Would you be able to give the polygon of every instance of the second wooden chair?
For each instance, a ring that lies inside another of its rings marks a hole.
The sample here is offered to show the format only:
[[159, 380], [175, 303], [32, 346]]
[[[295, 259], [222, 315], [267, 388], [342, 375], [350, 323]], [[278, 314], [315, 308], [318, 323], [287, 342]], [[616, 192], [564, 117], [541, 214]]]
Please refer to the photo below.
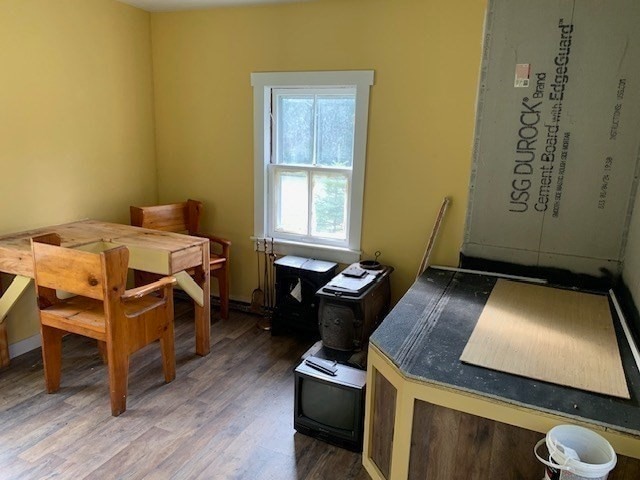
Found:
[[202, 202], [191, 199], [185, 202], [145, 207], [130, 206], [130, 213], [131, 225], [146, 228], [187, 234], [209, 239], [211, 243], [210, 265], [211, 275], [217, 279], [220, 299], [220, 315], [222, 319], [228, 319], [229, 311], [229, 257], [231, 242], [220, 237], [200, 232], [200, 220], [203, 207]]

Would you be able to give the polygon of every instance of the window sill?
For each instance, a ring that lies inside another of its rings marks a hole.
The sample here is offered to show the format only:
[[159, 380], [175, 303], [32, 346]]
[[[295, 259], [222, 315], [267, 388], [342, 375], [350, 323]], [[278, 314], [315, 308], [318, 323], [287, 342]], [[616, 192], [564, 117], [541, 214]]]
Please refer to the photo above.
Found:
[[[353, 250], [346, 248], [337, 247], [304, 243], [278, 239], [274, 239], [274, 249], [278, 255], [292, 255], [345, 264], [351, 264], [359, 261], [362, 252], [359, 250]], [[259, 251], [264, 249], [262, 241], [264, 239], [253, 236], [249, 238], [254, 242], [259, 239]], [[271, 240], [267, 239], [269, 246]]]

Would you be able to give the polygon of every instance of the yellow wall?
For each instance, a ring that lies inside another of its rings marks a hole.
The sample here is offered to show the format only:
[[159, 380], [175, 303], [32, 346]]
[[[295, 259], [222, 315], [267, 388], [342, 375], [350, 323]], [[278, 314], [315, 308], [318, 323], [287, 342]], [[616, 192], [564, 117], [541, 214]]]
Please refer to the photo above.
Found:
[[[253, 133], [251, 71], [374, 69], [376, 79], [371, 94], [362, 248], [366, 259], [381, 249], [381, 260], [394, 266], [393, 289], [396, 300], [411, 284], [443, 195], [454, 199], [433, 259], [435, 263], [456, 264], [463, 231], [485, 1], [441, 2], [426, 0], [321, 0], [305, 3], [152, 14], [109, 0], [3, 0], [0, 10], [0, 162], [3, 180], [0, 190], [0, 234], [88, 217], [128, 222], [128, 205], [196, 198], [206, 201], [205, 228], [233, 240], [232, 296], [246, 301], [256, 284], [255, 259], [249, 238], [253, 231]], [[38, 333], [32, 294], [26, 295], [8, 318], [11, 344]]]
[[[0, 5], [0, 200], [0, 234], [88, 217], [113, 221], [128, 222], [129, 204], [150, 203], [157, 201], [150, 36], [150, 14], [111, 0], [1, 0]], [[39, 332], [32, 293], [25, 296], [8, 318], [9, 342], [14, 343]]]
[[257, 283], [255, 261], [249, 236], [253, 233], [253, 132], [251, 72], [359, 69], [375, 69], [375, 83], [371, 91], [362, 245], [365, 259], [382, 250], [381, 261], [397, 268], [392, 278], [394, 297], [398, 298], [412, 283], [443, 196], [450, 195], [453, 201], [432, 262], [455, 266], [462, 239], [466, 206], [485, 1], [470, 0], [451, 2], [427, 0], [321, 0], [305, 3], [152, 14], [152, 46], [154, 71], [159, 192], [160, 201], [175, 201], [189, 197], [201, 199], [206, 203], [205, 227], [233, 240], [232, 296], [246, 300]]

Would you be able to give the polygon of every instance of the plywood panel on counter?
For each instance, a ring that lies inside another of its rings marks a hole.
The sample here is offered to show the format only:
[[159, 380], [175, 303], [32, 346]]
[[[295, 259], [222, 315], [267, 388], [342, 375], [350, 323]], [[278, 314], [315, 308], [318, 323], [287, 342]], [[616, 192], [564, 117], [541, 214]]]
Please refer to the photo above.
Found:
[[607, 298], [603, 295], [598, 295], [502, 280], [496, 283], [460, 359], [464, 362], [535, 379], [623, 398], [630, 398], [625, 378]]

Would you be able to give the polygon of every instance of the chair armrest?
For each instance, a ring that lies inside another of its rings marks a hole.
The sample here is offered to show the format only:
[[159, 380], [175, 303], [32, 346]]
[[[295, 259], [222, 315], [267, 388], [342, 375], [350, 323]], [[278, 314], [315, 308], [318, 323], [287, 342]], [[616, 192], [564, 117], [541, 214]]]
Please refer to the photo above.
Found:
[[139, 287], [127, 290], [125, 292], [121, 297], [122, 301], [137, 299], [164, 288], [171, 287], [177, 283], [177, 281], [173, 276], [168, 276], [146, 285]]
[[222, 256], [228, 259], [229, 257], [229, 252], [231, 244], [229, 240], [213, 235], [198, 232], [193, 235], [202, 238], [206, 238], [211, 242], [220, 245], [222, 248]]

